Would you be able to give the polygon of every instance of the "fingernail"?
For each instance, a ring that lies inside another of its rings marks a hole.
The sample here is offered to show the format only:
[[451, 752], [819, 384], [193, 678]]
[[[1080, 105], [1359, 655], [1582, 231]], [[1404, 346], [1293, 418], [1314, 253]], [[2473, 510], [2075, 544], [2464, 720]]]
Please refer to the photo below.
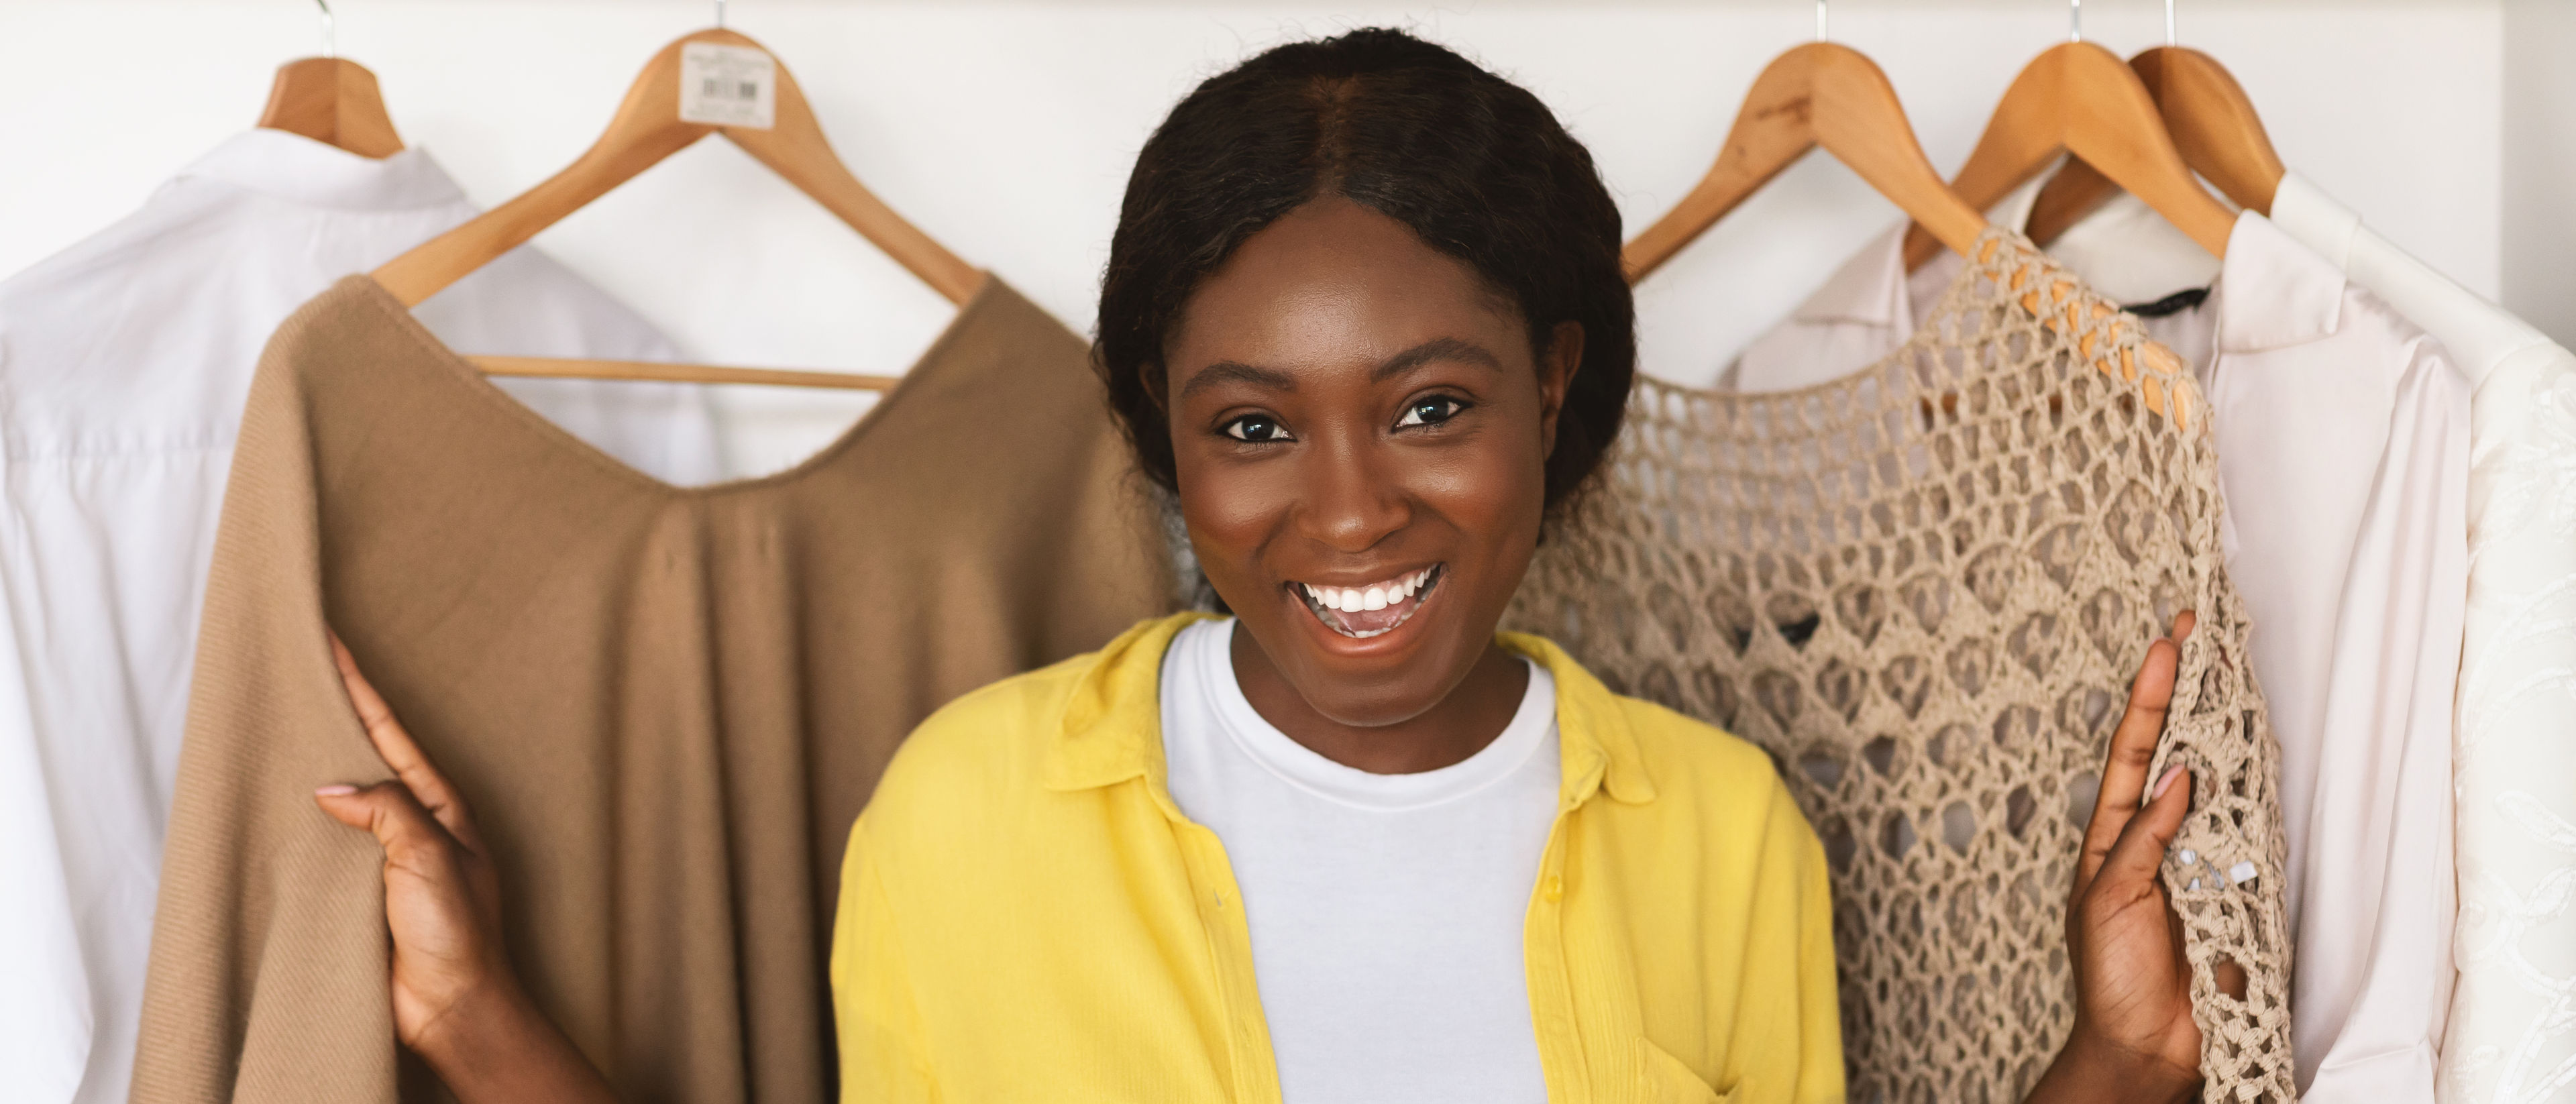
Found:
[[2185, 773], [2185, 768], [2180, 764], [2175, 764], [2168, 767], [2153, 787], [2148, 800], [2152, 801], [2161, 798], [2174, 781]]
[[317, 796], [344, 796], [353, 794], [357, 792], [357, 787], [344, 784], [336, 784], [319, 787], [314, 791]]

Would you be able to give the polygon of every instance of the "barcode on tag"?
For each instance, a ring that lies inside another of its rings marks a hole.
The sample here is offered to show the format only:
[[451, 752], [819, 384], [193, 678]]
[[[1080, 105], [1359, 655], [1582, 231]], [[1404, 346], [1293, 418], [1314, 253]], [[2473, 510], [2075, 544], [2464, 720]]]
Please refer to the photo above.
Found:
[[683, 47], [678, 115], [684, 122], [765, 129], [774, 126], [776, 61], [761, 49], [710, 43], [689, 43]]

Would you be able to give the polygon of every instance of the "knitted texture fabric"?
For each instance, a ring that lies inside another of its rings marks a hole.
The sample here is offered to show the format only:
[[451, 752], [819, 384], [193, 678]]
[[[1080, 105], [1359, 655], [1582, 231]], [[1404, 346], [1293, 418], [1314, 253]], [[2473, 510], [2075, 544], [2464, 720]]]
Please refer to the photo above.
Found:
[[[1827, 385], [1772, 395], [1698, 391], [1640, 378], [1624, 435], [1602, 479], [1542, 546], [1508, 623], [1553, 636], [1613, 687], [1733, 730], [1770, 751], [1824, 843], [1831, 868], [1849, 1098], [1858, 1103], [2019, 1101], [2067, 1037], [2076, 1009], [2064, 929], [2066, 898], [2109, 741], [2147, 648], [2184, 608], [2197, 612], [2150, 779], [2174, 762], [2192, 769], [2193, 808], [2162, 868], [2184, 931], [2209, 1102], [2294, 1100], [2276, 746], [2247, 660], [2248, 619], [2221, 562], [2222, 505], [2205, 405], [2181, 360], [2017, 234], [1990, 229], [1920, 331], [1900, 351]], [[2231, 961], [2246, 969], [2241, 999], [2220, 989], [2214, 968]]]

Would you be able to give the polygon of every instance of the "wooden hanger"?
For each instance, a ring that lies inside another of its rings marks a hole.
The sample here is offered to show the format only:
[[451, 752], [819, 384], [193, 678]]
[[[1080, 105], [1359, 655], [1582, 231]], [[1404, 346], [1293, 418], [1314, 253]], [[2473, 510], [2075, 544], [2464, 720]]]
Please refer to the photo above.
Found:
[[1879, 68], [1859, 51], [1819, 40], [1793, 48], [1774, 60], [1755, 80], [1710, 172], [1668, 213], [1624, 246], [1622, 263], [1632, 284], [1643, 279], [1810, 149], [1821, 145], [1933, 235], [1929, 240], [1966, 254], [1987, 225], [1980, 209], [1943, 182], [1922, 151], [1893, 88]]
[[[714, 132], [721, 134], [826, 208], [952, 302], [963, 305], [980, 289], [986, 277], [888, 208], [853, 177], [832, 151], [800, 88], [782, 62], [774, 68], [774, 125], [765, 129], [684, 121], [680, 116], [682, 54], [690, 44], [709, 43], [769, 52], [749, 37], [716, 27], [684, 36], [654, 55], [631, 87], [604, 134], [573, 164], [527, 192], [413, 249], [374, 271], [373, 278], [406, 306], [414, 306], [672, 154]], [[837, 373], [524, 357], [474, 359], [477, 366], [492, 374], [719, 383], [758, 383], [879, 389], [893, 380]]]
[[310, 57], [288, 62], [279, 68], [258, 126], [298, 134], [364, 157], [382, 159], [405, 149], [386, 111], [375, 76], [362, 65], [336, 57]]
[[801, 370], [726, 367], [659, 362], [477, 355], [467, 359], [486, 375], [512, 377], [579, 378], [643, 381], [750, 384], [883, 391], [900, 384], [901, 377]]
[[[2156, 102], [2167, 129], [2186, 164], [2242, 208], [2267, 215], [2285, 170], [2249, 97], [2225, 67], [2204, 52], [2170, 45], [2152, 48], [2133, 57], [2129, 63]], [[2117, 192], [2118, 187], [2079, 159], [2072, 159], [2037, 195], [2027, 232], [2035, 242], [2046, 245]]]
[[[1982, 211], [2050, 165], [2061, 152], [2073, 154], [2140, 199], [2214, 255], [2223, 256], [2236, 217], [2194, 179], [2140, 77], [2116, 56], [2096, 43], [2073, 41], [2052, 47], [2026, 66], [2008, 89], [1968, 161], [1951, 183], [1960, 197]], [[1920, 267], [1942, 243], [1919, 225], [1908, 230], [1904, 256], [1909, 267]]]
[[[1979, 203], [1941, 179], [1922, 151], [1889, 81], [1864, 54], [1824, 40], [1821, 7], [1818, 41], [1796, 47], [1777, 58], [1756, 79], [1712, 169], [1676, 207], [1624, 246], [1622, 261], [1631, 284], [1640, 281], [1811, 148], [1823, 146], [1915, 220], [1907, 235], [1930, 231], [1926, 241], [1969, 257], [1988, 224], [1981, 211], [1994, 200]], [[2168, 395], [2153, 374], [2106, 359], [2095, 367], [2136, 387], [2152, 409], [2167, 412], [2182, 426], [2192, 417], [2178, 395]], [[2069, 333], [2078, 325], [2071, 312], [2041, 311], [2045, 325]], [[2040, 288], [2025, 291], [2023, 304], [2039, 309]], [[2136, 355], [2171, 357], [2152, 344]], [[1942, 396], [1942, 407], [1955, 411], [1956, 393]], [[1925, 416], [1932, 415], [1931, 399], [1925, 398]]]
[[335, 19], [326, 0], [315, 0], [323, 21], [325, 55], [291, 61], [279, 68], [258, 126], [298, 134], [367, 158], [383, 159], [405, 148], [386, 112], [375, 75], [361, 65], [337, 57]]

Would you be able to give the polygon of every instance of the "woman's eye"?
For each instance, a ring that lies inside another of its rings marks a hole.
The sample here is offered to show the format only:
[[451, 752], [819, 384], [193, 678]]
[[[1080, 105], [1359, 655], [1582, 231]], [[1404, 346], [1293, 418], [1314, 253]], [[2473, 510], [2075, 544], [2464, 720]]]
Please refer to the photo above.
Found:
[[1292, 440], [1283, 426], [1274, 418], [1264, 415], [1244, 415], [1225, 423], [1222, 429], [1225, 434], [1235, 439], [1250, 442], [1275, 442]]
[[1434, 425], [1447, 421], [1463, 411], [1467, 404], [1459, 400], [1445, 396], [1429, 396], [1410, 403], [1397, 423], [1397, 427]]

